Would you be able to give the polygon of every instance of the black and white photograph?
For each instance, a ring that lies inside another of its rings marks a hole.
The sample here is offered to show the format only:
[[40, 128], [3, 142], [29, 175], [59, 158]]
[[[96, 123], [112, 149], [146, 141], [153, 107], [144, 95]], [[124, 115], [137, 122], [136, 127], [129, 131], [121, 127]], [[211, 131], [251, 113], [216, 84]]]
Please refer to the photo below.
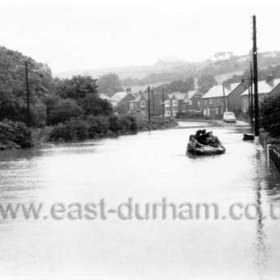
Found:
[[280, 35], [280, 2], [274, 0], [26, 0], [0, 0], [0, 278], [4, 280], [278, 280], [280, 276]]

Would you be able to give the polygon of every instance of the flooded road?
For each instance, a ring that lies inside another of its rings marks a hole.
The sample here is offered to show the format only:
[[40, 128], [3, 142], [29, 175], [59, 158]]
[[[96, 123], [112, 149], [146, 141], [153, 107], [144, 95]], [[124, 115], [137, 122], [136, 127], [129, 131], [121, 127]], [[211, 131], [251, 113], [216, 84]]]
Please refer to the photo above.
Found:
[[[43, 203], [45, 208], [54, 203], [60, 202], [65, 204], [95, 202], [104, 199], [109, 207], [115, 207], [131, 198], [134, 202], [145, 203], [160, 202], [164, 197], [171, 204], [209, 202], [217, 203], [220, 209], [225, 210], [234, 203], [256, 203], [258, 210], [256, 219], [189, 219], [185, 220], [173, 219], [171, 214], [167, 219], [128, 219], [124, 220], [112, 215], [106, 220], [37, 219], [9, 219], [0, 221], [0, 275], [5, 279], [73, 279], [77, 280], [90, 279], [106, 280], [117, 279], [177, 279], [280, 279], [280, 220], [264, 219], [264, 214], [270, 205], [280, 206], [280, 178], [273, 166], [268, 164], [262, 148], [255, 143], [242, 142], [242, 134], [247, 129], [242, 125], [230, 125], [222, 127], [212, 127], [208, 124], [188, 123], [181, 123], [178, 128], [162, 131], [153, 131], [150, 135], [146, 132], [135, 135], [84, 143], [55, 146], [25, 151], [4, 153], [0, 155], [0, 203]], [[213, 157], [189, 157], [185, 155], [188, 136], [201, 126], [214, 131], [227, 149], [226, 154]]]

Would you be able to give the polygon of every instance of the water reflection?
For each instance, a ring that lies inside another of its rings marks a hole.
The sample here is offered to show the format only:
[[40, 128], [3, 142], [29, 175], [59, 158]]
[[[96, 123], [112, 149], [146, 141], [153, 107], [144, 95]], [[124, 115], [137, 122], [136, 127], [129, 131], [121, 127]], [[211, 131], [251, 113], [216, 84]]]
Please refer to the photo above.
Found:
[[263, 202], [262, 201], [262, 184], [264, 179], [260, 174], [264, 173], [263, 167], [260, 163], [261, 159], [261, 152], [257, 150], [256, 157], [257, 161], [256, 168], [256, 174], [258, 175], [256, 179], [255, 197], [256, 201], [257, 218], [256, 235], [256, 240], [254, 244], [255, 254], [255, 263], [257, 271], [259, 275], [260, 279], [265, 279], [268, 259], [267, 236], [265, 232], [264, 220], [264, 216], [262, 206]]

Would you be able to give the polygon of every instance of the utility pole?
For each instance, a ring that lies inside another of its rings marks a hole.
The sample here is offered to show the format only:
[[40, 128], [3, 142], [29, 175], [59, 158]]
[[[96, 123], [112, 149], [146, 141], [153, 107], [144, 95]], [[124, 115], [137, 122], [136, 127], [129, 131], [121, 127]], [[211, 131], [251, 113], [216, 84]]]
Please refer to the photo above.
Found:
[[164, 121], [165, 109], [165, 105], [164, 100], [165, 102], [164, 97], [164, 89], [162, 89], [162, 118]]
[[256, 17], [254, 14], [253, 19], [253, 70], [254, 78], [253, 76], [254, 82], [254, 92], [255, 110], [255, 136], [259, 136], [259, 108], [258, 89], [258, 82], [257, 55], [257, 38], [256, 21]]
[[248, 82], [248, 107], [249, 117], [250, 123], [252, 126], [252, 106], [251, 99], [252, 93], [251, 88], [250, 79], [246, 82]]
[[150, 125], [151, 117], [151, 113], [150, 102], [151, 104], [150, 99], [150, 86], [148, 86], [148, 128], [150, 133]]
[[28, 61], [25, 61], [25, 76], [26, 92], [26, 122], [27, 126], [30, 126], [30, 97], [29, 80], [29, 76]]
[[249, 91], [250, 95], [250, 115], [251, 125], [253, 129], [254, 121], [253, 123], [254, 113], [254, 105], [253, 88], [253, 70], [252, 63], [250, 63], [250, 85], [249, 83], [250, 93]]
[[152, 116], [155, 116], [155, 95], [154, 90], [151, 90], [152, 96], [152, 105], [153, 109]]
[[223, 94], [223, 98], [224, 112], [228, 111], [227, 110], [226, 105], [225, 94], [225, 90], [224, 83], [222, 83]]

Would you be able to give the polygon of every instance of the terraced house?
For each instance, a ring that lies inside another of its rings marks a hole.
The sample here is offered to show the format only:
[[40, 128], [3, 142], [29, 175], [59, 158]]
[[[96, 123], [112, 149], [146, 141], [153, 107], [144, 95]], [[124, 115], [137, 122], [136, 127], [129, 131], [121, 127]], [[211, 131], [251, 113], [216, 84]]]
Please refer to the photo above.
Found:
[[234, 83], [226, 85], [216, 85], [211, 88], [202, 98], [203, 115], [207, 117], [214, 118], [222, 118], [223, 113], [226, 111], [231, 111], [235, 112], [236, 111], [241, 110], [242, 104], [242, 99], [241, 95], [247, 88], [246, 83], [240, 82], [242, 83]]
[[148, 94], [147, 92], [141, 93], [143, 92], [136, 93], [134, 94], [135, 98], [135, 99], [130, 101], [130, 108], [129, 112], [132, 114], [145, 117], [148, 117], [148, 104], [151, 104], [150, 105], [150, 112], [151, 116], [161, 116], [163, 111], [163, 104], [166, 97], [166, 95], [162, 96], [162, 94], [158, 92], [151, 91], [150, 96], [150, 103], [149, 103], [148, 98]]
[[[171, 117], [175, 118], [178, 113], [183, 113], [189, 111], [194, 111], [201, 110], [201, 94], [198, 94], [197, 91], [192, 91], [185, 93], [179, 92], [175, 92], [168, 94], [164, 94], [164, 95], [160, 92], [155, 92], [151, 91], [150, 96], [150, 113], [153, 118], [153, 116], [158, 117], [163, 115], [166, 117]], [[134, 93], [135, 99], [129, 101], [129, 113], [140, 116], [147, 117], [148, 115], [148, 92], [143, 93], [139, 93]]]
[[174, 92], [168, 95], [165, 101], [165, 116], [170, 117], [176, 117], [178, 113], [185, 113], [189, 111], [200, 111], [201, 109], [201, 94], [196, 91], [190, 91], [186, 93], [178, 92]]
[[141, 117], [143, 117], [147, 116], [148, 110], [148, 100], [146, 96], [142, 93], [137, 93], [139, 94], [134, 94], [136, 95], [135, 99], [130, 101], [129, 104], [129, 113], [132, 114], [137, 115]]
[[176, 117], [178, 112], [183, 112], [181, 111], [185, 110], [186, 105], [186, 101], [185, 100], [187, 96], [187, 94], [185, 93], [178, 92], [174, 92], [172, 93], [167, 95], [167, 97], [165, 101], [165, 116], [168, 117]]
[[134, 100], [135, 98], [134, 94], [128, 91], [121, 91], [123, 92], [118, 92], [114, 94], [111, 98], [111, 101], [110, 101], [115, 111], [119, 114], [128, 114], [130, 109], [130, 101]]
[[[267, 95], [268, 96], [275, 94], [280, 94], [280, 79], [266, 79], [268, 80], [263, 80], [258, 82], [258, 90], [259, 100], [260, 104], [264, 99]], [[241, 108], [243, 113], [247, 113], [249, 109], [249, 93], [248, 89], [244, 91], [241, 96], [242, 100], [242, 104]]]

